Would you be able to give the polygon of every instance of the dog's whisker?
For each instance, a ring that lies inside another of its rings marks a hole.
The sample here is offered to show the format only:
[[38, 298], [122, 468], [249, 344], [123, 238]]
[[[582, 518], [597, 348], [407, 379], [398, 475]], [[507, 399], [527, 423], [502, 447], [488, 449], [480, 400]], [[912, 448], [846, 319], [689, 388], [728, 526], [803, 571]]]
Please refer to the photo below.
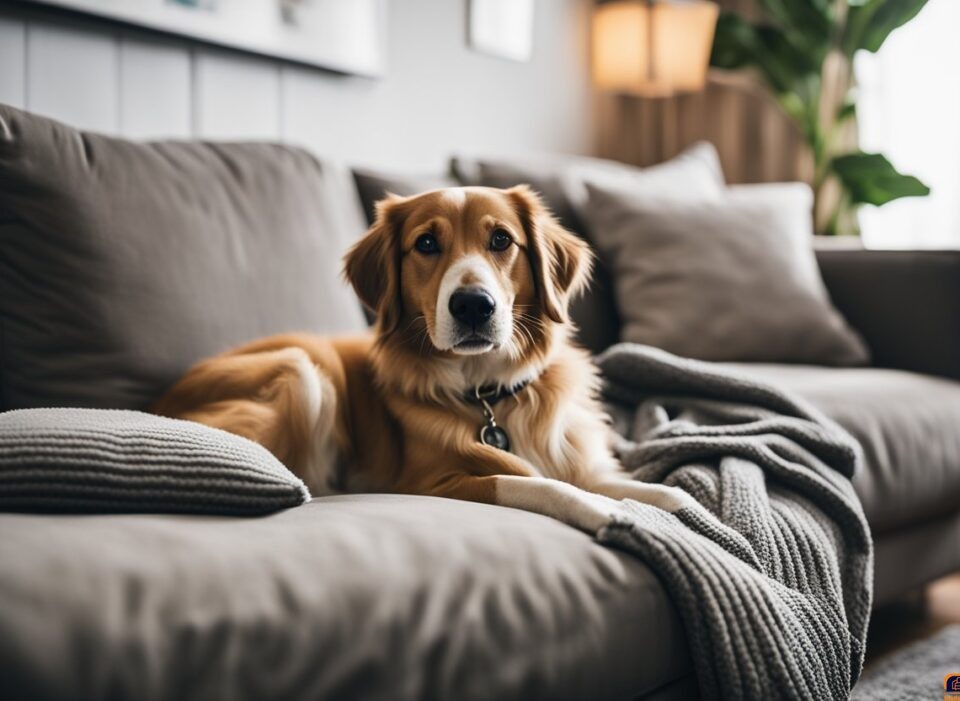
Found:
[[414, 339], [420, 333], [420, 329], [416, 328], [410, 329], [412, 322], [403, 330], [402, 341], [408, 341]]
[[531, 330], [522, 323], [517, 323], [517, 329], [520, 335], [520, 339], [523, 343], [521, 348], [519, 348], [521, 354], [531, 346], [536, 345]]
[[429, 330], [425, 323], [420, 334], [420, 341], [418, 349], [418, 354], [423, 356], [424, 346], [429, 338]]
[[[404, 328], [402, 342], [411, 344], [420, 342], [420, 347], [418, 352], [422, 354], [422, 349], [423, 339], [428, 331], [425, 323], [426, 319], [425, 314], [418, 314], [412, 318]], [[422, 325], [414, 326], [415, 324], [419, 324], [423, 321]]]
[[523, 334], [525, 339], [531, 346], [536, 345], [536, 341], [534, 337], [534, 331], [539, 335], [544, 332], [545, 327], [539, 319], [521, 313], [517, 318], [517, 328], [519, 332]]
[[529, 313], [520, 311], [516, 314], [517, 318], [527, 321], [534, 325], [542, 328], [546, 326], [543, 320]]

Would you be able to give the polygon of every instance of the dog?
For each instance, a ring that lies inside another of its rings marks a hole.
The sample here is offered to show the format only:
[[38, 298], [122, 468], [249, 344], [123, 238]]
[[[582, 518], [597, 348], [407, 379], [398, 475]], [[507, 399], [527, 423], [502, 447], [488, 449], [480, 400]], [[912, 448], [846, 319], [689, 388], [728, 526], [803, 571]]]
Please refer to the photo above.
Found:
[[377, 205], [375, 224], [344, 257], [344, 276], [376, 318], [371, 335], [341, 339], [294, 333], [261, 339], [196, 364], [153, 408], [156, 413], [213, 426], [261, 443], [317, 494], [336, 492], [387, 492], [439, 496], [519, 508], [549, 516], [591, 533], [606, 524], [626, 497], [673, 511], [686, 504], [687, 494], [674, 488], [635, 481], [625, 473], [611, 452], [611, 425], [598, 399], [600, 378], [588, 354], [571, 341], [575, 330], [568, 313], [570, 300], [587, 286], [594, 258], [586, 242], [564, 229], [528, 186], [505, 189], [474, 187], [441, 189], [410, 197], [388, 196]]

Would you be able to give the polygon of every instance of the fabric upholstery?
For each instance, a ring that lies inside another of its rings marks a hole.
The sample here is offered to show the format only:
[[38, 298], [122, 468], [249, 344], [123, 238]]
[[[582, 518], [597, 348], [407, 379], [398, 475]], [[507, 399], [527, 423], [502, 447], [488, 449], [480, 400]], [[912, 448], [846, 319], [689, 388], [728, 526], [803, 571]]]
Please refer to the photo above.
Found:
[[817, 257], [824, 280], [834, 302], [851, 324], [866, 340], [871, 349], [873, 363], [882, 367], [896, 368], [960, 379], [960, 251], [906, 251], [818, 250]]
[[737, 369], [751, 376], [777, 385], [806, 398], [845, 428], [860, 442], [864, 453], [864, 469], [854, 477], [854, 484], [874, 533], [878, 535], [956, 513], [960, 495], [960, 382], [902, 371], [873, 368], [827, 368], [803, 366], [736, 364]]
[[716, 201], [725, 194], [725, 180], [716, 148], [710, 142], [697, 142], [667, 162], [644, 168], [621, 165], [619, 169], [573, 168], [563, 171], [563, 182], [568, 198], [579, 213], [589, 198], [588, 186], [633, 190], [646, 199], [673, 202]]
[[931, 520], [925, 520], [875, 536], [875, 605], [886, 604], [907, 593], [915, 592], [935, 579], [960, 571], [960, 511], [955, 511], [948, 516]]
[[432, 190], [455, 186], [459, 184], [453, 177], [441, 175], [412, 175], [408, 176], [382, 173], [363, 169], [353, 169], [353, 176], [359, 198], [361, 202], [367, 223], [372, 224], [375, 218], [375, 204], [389, 193], [405, 197]]
[[751, 196], [744, 192], [715, 201], [674, 201], [634, 188], [602, 188], [588, 183], [589, 201], [581, 212], [600, 250], [612, 263], [622, 321], [621, 339], [655, 346], [680, 355], [703, 360], [801, 362], [841, 365], [864, 363], [869, 356], [863, 343], [831, 305], [818, 271], [811, 245], [812, 194], [808, 188], [793, 189], [787, 196], [770, 197], [765, 191]]
[[577, 210], [586, 199], [585, 182], [596, 182], [613, 185], [642, 187], [675, 196], [715, 198], [719, 196], [724, 186], [724, 179], [718, 153], [713, 145], [707, 142], [698, 142], [668, 161], [644, 169], [617, 161], [582, 156], [540, 155], [474, 158], [456, 155], [451, 161], [451, 172], [464, 184], [506, 188], [523, 182], [541, 193], [554, 213], [571, 229], [578, 230]]
[[550, 519], [518, 510], [436, 498], [388, 495], [361, 495], [317, 499], [304, 506], [257, 519], [162, 516], [44, 516], [0, 514], [0, 675], [13, 697], [40, 701], [67, 698], [205, 699], [358, 698], [389, 701], [430, 698], [534, 701], [538, 699], [625, 699], [667, 686], [688, 673], [690, 662], [679, 621], [658, 578], [634, 557], [600, 545], [586, 535]]
[[577, 211], [586, 199], [585, 183], [589, 181], [623, 184], [675, 197], [694, 199], [719, 197], [725, 183], [718, 154], [711, 144], [705, 142], [694, 145], [670, 161], [645, 169], [613, 161], [579, 156], [520, 156], [488, 158], [453, 157], [450, 169], [463, 184], [507, 188], [520, 184], [527, 184], [537, 191], [564, 227], [586, 239], [598, 254], [590, 289], [571, 304], [571, 316], [579, 329], [577, 340], [592, 353], [601, 352], [618, 341], [621, 322], [618, 310], [610, 263], [597, 248]]
[[307, 152], [278, 145], [187, 142], [139, 143], [82, 132], [53, 121], [0, 105], [0, 409], [46, 406], [73, 406], [143, 409], [195, 361], [252, 338], [282, 331], [352, 332], [366, 327], [358, 300], [339, 277], [340, 256], [356, 233], [341, 225], [336, 209], [342, 193], [331, 190], [324, 168]]
[[301, 505], [310, 499], [306, 486], [261, 445], [235, 435], [195, 423], [130, 411], [85, 409], [28, 409], [0, 413], [0, 510], [23, 511], [158, 512], [255, 515]]

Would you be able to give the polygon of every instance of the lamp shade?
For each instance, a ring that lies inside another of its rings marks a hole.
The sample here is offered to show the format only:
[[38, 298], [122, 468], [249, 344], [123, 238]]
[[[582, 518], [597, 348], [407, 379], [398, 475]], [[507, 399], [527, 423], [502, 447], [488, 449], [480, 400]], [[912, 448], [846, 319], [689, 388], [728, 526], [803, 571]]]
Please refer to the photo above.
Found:
[[676, 93], [700, 90], [704, 88], [718, 12], [718, 5], [702, 0], [624, 0], [601, 4], [595, 8], [593, 20], [593, 68], [595, 83], [602, 89], [644, 96], [668, 96]]

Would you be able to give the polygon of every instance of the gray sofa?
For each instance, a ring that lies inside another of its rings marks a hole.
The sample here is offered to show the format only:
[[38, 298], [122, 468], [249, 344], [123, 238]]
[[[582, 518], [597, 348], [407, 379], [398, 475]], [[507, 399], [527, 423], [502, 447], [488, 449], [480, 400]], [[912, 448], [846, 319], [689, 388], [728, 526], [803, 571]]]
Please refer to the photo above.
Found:
[[952, 307], [960, 297], [960, 251], [819, 251], [818, 262], [834, 303], [870, 344], [874, 367], [849, 369], [755, 368], [756, 373], [772, 378], [816, 403], [861, 441], [865, 455], [865, 469], [854, 481], [874, 533], [876, 548], [875, 575], [875, 604], [880, 605], [943, 574], [960, 569], [960, 509], [956, 498], [960, 495], [960, 429], [960, 310]]
[[[257, 519], [166, 515], [0, 514], [0, 699], [550, 699], [691, 698], [697, 694], [684, 632], [667, 590], [643, 563], [550, 519], [515, 510], [434, 498], [390, 495], [350, 495], [317, 499], [304, 506]], [[118, 307], [126, 324], [146, 327], [136, 345], [111, 337], [85, 347], [88, 320], [64, 311], [70, 338], [50, 338], [52, 308], [64, 301], [33, 296], [0, 302], [7, 354], [0, 368], [0, 396], [35, 405], [55, 402], [48, 393], [31, 402], [30, 382], [51, 393], [77, 391], [77, 403], [101, 406], [108, 388], [64, 382], [66, 372], [107, 373], [102, 381], [133, 404], [213, 347], [299, 320], [269, 316], [301, 282], [317, 292], [321, 305], [354, 305], [348, 316], [300, 320], [312, 328], [363, 324], [356, 302], [331, 302], [335, 281], [297, 280], [258, 285], [258, 295], [233, 304], [255, 280], [262, 260], [304, 256], [303, 240], [276, 235], [271, 245], [246, 246], [245, 225], [285, 227], [256, 220], [256, 193], [263, 208], [300, 205], [282, 201], [227, 151], [164, 148], [142, 161], [118, 141], [80, 134], [0, 108], [0, 285], [44, 294], [52, 278], [33, 278], [44, 250], [25, 253], [38, 239], [55, 237], [54, 224], [82, 229], [89, 196], [117, 189], [110, 170], [123, 163], [123, 176], [141, 184], [152, 168], [174, 171], [178, 187], [155, 187], [168, 200], [156, 216], [193, 203], [212, 176], [189, 170], [205, 158], [224, 167], [216, 186], [233, 182], [238, 192], [188, 211], [211, 256], [228, 249], [245, 268], [239, 282], [215, 268], [202, 276], [204, 252], [170, 254], [136, 229], [154, 224], [120, 208], [106, 221], [112, 236], [130, 236], [123, 251], [99, 256], [96, 237], [83, 243], [72, 228], [57, 269], [85, 275], [80, 285], [96, 286], [97, 331], [103, 331]], [[817, 257], [834, 302], [870, 344], [877, 366], [864, 369], [741, 364], [740, 368], [802, 394], [847, 428], [863, 445], [867, 464], [855, 482], [876, 537], [876, 602], [882, 603], [960, 567], [960, 318], [960, 252], [898, 253], [822, 250]], [[93, 179], [75, 194], [50, 194], [61, 172]], [[155, 273], [160, 263], [187, 259], [194, 268], [190, 280]], [[319, 195], [324, 207], [342, 206], [352, 212], [324, 213], [325, 221], [348, 221], [357, 202]], [[313, 173], [301, 154], [270, 180]], [[25, 354], [12, 330], [36, 332], [37, 353]], [[46, 148], [57, 157], [59, 175], [37, 166]], [[222, 213], [239, 202], [254, 214], [224, 219]], [[102, 364], [97, 354], [108, 341], [116, 345]], [[336, 259], [343, 245], [330, 243], [323, 255]], [[118, 298], [121, 283], [134, 292]], [[29, 319], [16, 311], [32, 304]], [[170, 233], [178, 247], [191, 243]]]

